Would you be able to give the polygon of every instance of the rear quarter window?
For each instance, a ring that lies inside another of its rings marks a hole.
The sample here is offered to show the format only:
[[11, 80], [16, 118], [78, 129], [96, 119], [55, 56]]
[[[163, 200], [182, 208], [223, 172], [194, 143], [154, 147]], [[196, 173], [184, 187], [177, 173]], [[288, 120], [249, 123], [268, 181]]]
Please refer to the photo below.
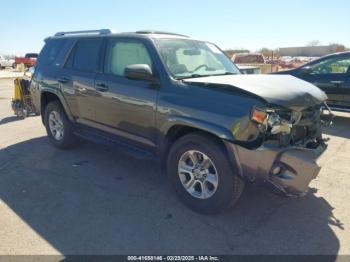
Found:
[[38, 58], [38, 64], [47, 66], [54, 65], [58, 57], [66, 43], [66, 39], [50, 39], [52, 40], [47, 40], [45, 45], [40, 53], [39, 57]]

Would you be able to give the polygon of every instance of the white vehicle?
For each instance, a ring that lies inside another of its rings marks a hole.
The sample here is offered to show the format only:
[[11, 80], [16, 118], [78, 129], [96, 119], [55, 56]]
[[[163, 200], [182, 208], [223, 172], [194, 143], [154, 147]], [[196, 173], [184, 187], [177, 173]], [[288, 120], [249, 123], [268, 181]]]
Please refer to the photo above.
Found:
[[10, 59], [6, 58], [2, 55], [0, 55], [0, 69], [7, 67], [11, 67], [15, 68], [15, 61], [14, 59]]

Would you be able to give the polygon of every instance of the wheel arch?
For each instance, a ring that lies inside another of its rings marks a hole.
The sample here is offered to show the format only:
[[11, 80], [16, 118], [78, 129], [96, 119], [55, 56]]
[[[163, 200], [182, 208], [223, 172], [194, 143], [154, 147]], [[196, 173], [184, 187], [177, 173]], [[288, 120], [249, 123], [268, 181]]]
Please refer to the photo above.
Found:
[[45, 120], [44, 122], [45, 109], [48, 104], [49, 103], [53, 101], [58, 101], [62, 106], [69, 120], [73, 121], [73, 117], [65, 100], [61, 94], [52, 90], [44, 90], [41, 92], [40, 101], [40, 108], [42, 121], [44, 124]]
[[235, 155], [226, 144], [230, 142], [229, 141], [233, 142], [235, 140], [233, 134], [227, 130], [223, 128], [216, 126], [208, 124], [204, 125], [200, 125], [193, 123], [186, 123], [178, 121], [172, 125], [166, 130], [164, 138], [165, 138], [160, 150], [161, 162], [162, 168], [165, 169], [168, 156], [171, 146], [180, 138], [188, 134], [197, 133], [209, 139], [213, 140], [220, 145], [227, 154], [230, 163], [233, 168], [237, 168], [237, 164], [235, 160]]

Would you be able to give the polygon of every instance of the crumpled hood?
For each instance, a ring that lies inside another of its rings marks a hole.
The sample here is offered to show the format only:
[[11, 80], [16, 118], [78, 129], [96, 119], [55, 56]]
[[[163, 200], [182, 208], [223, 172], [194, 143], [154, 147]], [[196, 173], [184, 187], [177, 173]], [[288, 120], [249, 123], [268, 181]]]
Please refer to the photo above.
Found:
[[225, 75], [223, 76], [214, 76], [186, 79], [183, 80], [187, 83], [210, 84], [236, 88], [238, 88], [258, 96], [262, 98], [269, 103], [287, 107], [298, 111], [321, 103], [327, 99], [327, 95], [317, 87], [305, 81], [289, 75]]

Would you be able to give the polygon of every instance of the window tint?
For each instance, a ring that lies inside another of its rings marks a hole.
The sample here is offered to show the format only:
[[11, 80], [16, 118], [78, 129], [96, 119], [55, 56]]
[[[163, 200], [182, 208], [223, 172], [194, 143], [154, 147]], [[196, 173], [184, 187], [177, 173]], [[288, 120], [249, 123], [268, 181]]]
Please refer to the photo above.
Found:
[[79, 40], [67, 62], [66, 67], [75, 69], [81, 71], [92, 72], [96, 72], [98, 68], [99, 56], [102, 44], [102, 39], [85, 39], [83, 40]]
[[326, 60], [311, 66], [312, 72], [311, 74], [343, 74], [347, 73], [350, 67], [350, 58], [334, 58]]
[[38, 60], [38, 64], [49, 65], [53, 65], [55, 61], [63, 47], [66, 41], [65, 39], [57, 39], [53, 40], [48, 40], [45, 45], [40, 54]]
[[105, 69], [105, 73], [120, 76], [124, 76], [124, 71], [126, 66], [134, 64], [146, 64], [152, 67], [152, 64], [150, 56], [146, 48], [142, 43], [113, 40], [110, 40], [108, 44], [106, 56]]

